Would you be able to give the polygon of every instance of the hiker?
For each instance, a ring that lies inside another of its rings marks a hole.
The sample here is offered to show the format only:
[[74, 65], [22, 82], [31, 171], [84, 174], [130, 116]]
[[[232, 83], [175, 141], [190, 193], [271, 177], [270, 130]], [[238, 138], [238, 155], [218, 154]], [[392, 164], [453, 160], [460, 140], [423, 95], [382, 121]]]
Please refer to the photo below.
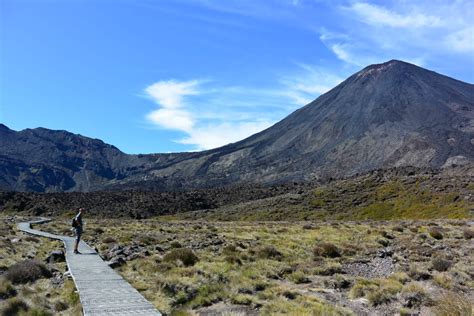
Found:
[[84, 214], [85, 210], [84, 208], [79, 208], [78, 213], [73, 219], [72, 224], [76, 238], [74, 248], [74, 254], [81, 254], [79, 253], [78, 248], [83, 230], [83, 226], [82, 215]]

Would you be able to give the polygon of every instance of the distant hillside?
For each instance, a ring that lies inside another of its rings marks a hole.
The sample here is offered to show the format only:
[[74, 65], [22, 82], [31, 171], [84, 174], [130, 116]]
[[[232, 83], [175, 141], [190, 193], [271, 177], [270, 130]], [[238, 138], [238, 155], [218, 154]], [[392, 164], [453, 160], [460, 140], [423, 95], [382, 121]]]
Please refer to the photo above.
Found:
[[0, 213], [7, 214], [42, 216], [71, 216], [80, 207], [88, 208], [88, 217], [114, 218], [118, 217], [143, 219], [161, 216], [165, 219], [206, 220], [230, 221], [235, 220], [253, 221], [276, 220], [314, 220], [343, 219], [350, 220], [373, 219], [422, 219], [445, 218], [474, 218], [474, 165], [465, 167], [457, 167], [440, 170], [425, 168], [402, 167], [375, 171], [344, 179], [334, 180], [324, 184], [310, 183], [294, 183], [276, 186], [244, 185], [180, 192], [127, 191], [115, 192], [106, 191], [82, 193], [78, 192], [60, 193], [0, 192]]
[[295, 181], [315, 181], [348, 176], [376, 169], [404, 166], [439, 168], [444, 165], [463, 164], [474, 161], [474, 86], [401, 61], [393, 60], [382, 64], [372, 65], [351, 76], [333, 89], [266, 130], [241, 141], [212, 150], [194, 153], [139, 155], [128, 155], [101, 141], [62, 131], [53, 131], [41, 128], [14, 131], [0, 125], [0, 189], [7, 190], [50, 192], [139, 189], [152, 190], [182, 190], [248, 183], [274, 184]]
[[323, 185], [313, 186], [298, 192], [291, 192], [271, 197], [240, 203], [221, 206], [211, 210], [207, 210], [178, 213], [172, 216], [167, 216], [166, 219], [193, 220], [236, 221], [270, 221], [343, 220], [392, 220], [415, 219], [459, 219], [474, 218], [474, 166], [439, 170], [404, 168], [399, 168], [387, 170], [379, 170], [358, 176], [334, 181]]

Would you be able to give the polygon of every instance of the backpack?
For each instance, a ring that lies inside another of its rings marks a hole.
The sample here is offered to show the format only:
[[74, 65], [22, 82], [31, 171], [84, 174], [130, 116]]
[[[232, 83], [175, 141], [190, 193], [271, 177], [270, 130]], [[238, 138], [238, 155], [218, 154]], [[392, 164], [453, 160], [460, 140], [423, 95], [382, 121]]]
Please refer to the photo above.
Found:
[[71, 226], [74, 228], [76, 228], [78, 225], [78, 223], [75, 216], [72, 220]]

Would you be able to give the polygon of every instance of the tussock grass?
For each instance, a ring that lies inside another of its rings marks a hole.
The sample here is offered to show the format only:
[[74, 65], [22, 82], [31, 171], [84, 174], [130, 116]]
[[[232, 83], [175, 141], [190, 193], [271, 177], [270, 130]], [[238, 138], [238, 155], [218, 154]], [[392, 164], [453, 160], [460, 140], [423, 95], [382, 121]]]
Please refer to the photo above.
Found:
[[[437, 281], [439, 273], [448, 273], [452, 278], [452, 289], [467, 291], [470, 285], [470, 267], [468, 258], [460, 256], [466, 244], [461, 228], [465, 227], [466, 221], [407, 221], [311, 222], [215, 222], [211, 224], [201, 222], [142, 220], [125, 221], [88, 219], [84, 237], [93, 245], [108, 252], [109, 244], [102, 242], [105, 236], [111, 237], [121, 246], [137, 245], [147, 250], [151, 255], [132, 260], [116, 270], [122, 275], [163, 313], [198, 313], [205, 308], [212, 310], [215, 306], [238, 306], [258, 311], [262, 315], [286, 314], [293, 315], [345, 315], [351, 311], [333, 305], [335, 300], [324, 300], [334, 293], [348, 302], [355, 297], [363, 297], [369, 301], [367, 308], [369, 312], [382, 309], [385, 304], [398, 310], [404, 304], [412, 304], [406, 311], [417, 312], [431, 301], [429, 295], [424, 296], [423, 291], [444, 291], [448, 289]], [[394, 252], [393, 258], [397, 263], [395, 273], [386, 278], [362, 279], [347, 272], [346, 263], [357, 262], [367, 262], [377, 257], [385, 246], [379, 243], [382, 238]], [[448, 258], [455, 263], [447, 272], [434, 271], [430, 260], [438, 255], [434, 246], [453, 250]], [[199, 260], [187, 266], [175, 254], [169, 259], [171, 252], [189, 249]], [[429, 235], [429, 230], [434, 227], [442, 229], [444, 239], [436, 240]], [[97, 233], [94, 227], [102, 227], [103, 233]], [[67, 298], [61, 297], [61, 301], [71, 304]], [[335, 248], [339, 256], [330, 254]], [[315, 256], [314, 247], [321, 247]], [[315, 294], [322, 296], [319, 300]]]
[[44, 264], [36, 260], [24, 260], [13, 265], [8, 269], [4, 276], [6, 279], [14, 284], [24, 284], [29, 282], [33, 282], [41, 278], [49, 278], [51, 275], [51, 273]]
[[438, 299], [435, 306], [432, 310], [434, 315], [439, 316], [468, 316], [473, 315], [473, 306], [469, 299], [461, 294], [453, 292], [446, 292], [442, 297]]
[[174, 263], [179, 262], [185, 266], [191, 266], [195, 264], [195, 263], [199, 261], [199, 259], [194, 253], [191, 249], [183, 248], [176, 248], [178, 249], [174, 249], [168, 253], [163, 257], [163, 261], [165, 262], [169, 262]]

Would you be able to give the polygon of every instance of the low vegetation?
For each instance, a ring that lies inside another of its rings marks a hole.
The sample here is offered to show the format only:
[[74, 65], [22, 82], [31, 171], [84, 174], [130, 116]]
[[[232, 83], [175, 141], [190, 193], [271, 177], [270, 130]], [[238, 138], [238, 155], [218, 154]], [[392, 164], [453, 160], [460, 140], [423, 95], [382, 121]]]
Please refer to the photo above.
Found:
[[14, 284], [25, 284], [30, 282], [34, 282], [39, 279], [43, 278], [47, 278], [51, 277], [51, 273], [45, 265], [39, 261], [35, 260], [28, 259], [19, 262], [9, 267], [5, 274], [4, 273], [4, 278]]
[[[469, 226], [466, 220], [429, 221], [393, 221], [325, 222], [321, 221], [287, 222], [214, 222], [143, 220], [109, 220], [87, 218], [84, 238], [93, 246], [98, 248], [102, 256], [108, 257], [117, 249], [138, 249], [123, 259], [125, 263], [115, 269], [162, 312], [169, 315], [215, 314], [222, 315], [272, 315], [279, 314], [302, 315], [336, 315], [371, 314], [382, 311], [388, 314], [413, 315], [421, 312], [443, 315], [443, 307], [438, 302], [454, 295], [463, 307], [458, 307], [461, 316], [467, 310], [465, 306], [473, 294], [472, 268], [473, 256], [464, 232]], [[41, 226], [44, 230], [61, 231], [67, 228], [68, 220], [58, 220]], [[434, 227], [442, 231], [443, 239], [434, 238], [430, 234]]]
[[73, 281], [66, 278], [62, 274], [67, 271], [65, 262], [47, 263], [45, 261], [51, 251], [60, 249], [64, 246], [59, 242], [43, 238], [26, 235], [18, 231], [15, 225], [21, 218], [0, 218], [0, 316], [7, 316], [19, 315], [34, 316], [61, 315], [82, 315], [82, 310]]
[[[225, 205], [213, 210], [186, 212], [167, 216], [168, 219], [185, 220], [201, 220], [206, 219], [224, 221], [262, 221], [273, 220], [277, 221], [294, 220], [302, 221], [313, 220], [396, 220], [467, 219], [472, 217], [471, 211], [474, 207], [474, 190], [471, 183], [473, 178], [466, 175], [436, 174], [432, 173], [407, 175], [390, 174], [386, 172], [382, 175], [377, 172], [342, 180], [338, 180], [319, 186], [315, 186], [310, 190], [305, 189], [299, 191], [247, 202]], [[443, 239], [443, 231], [434, 226], [428, 233], [433, 239]], [[472, 238], [474, 232], [467, 227], [464, 233], [466, 239]], [[394, 227], [398, 230], [404, 227]]]

